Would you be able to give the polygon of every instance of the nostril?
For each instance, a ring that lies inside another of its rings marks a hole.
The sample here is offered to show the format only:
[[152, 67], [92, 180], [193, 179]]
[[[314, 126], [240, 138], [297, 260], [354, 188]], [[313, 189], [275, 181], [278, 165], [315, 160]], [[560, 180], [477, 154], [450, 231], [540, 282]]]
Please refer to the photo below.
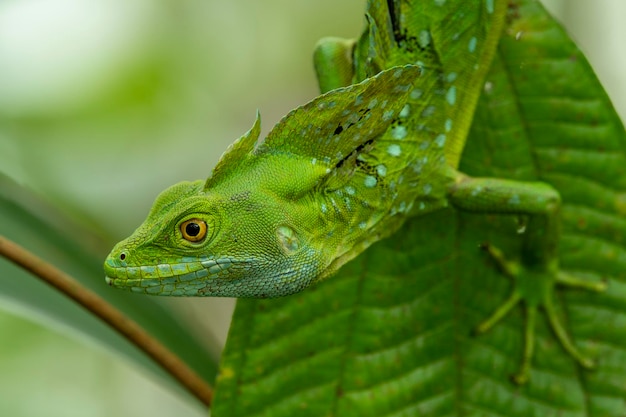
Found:
[[120, 259], [120, 260], [124, 261], [126, 258], [126, 253], [124, 252], [122, 252], [119, 257]]

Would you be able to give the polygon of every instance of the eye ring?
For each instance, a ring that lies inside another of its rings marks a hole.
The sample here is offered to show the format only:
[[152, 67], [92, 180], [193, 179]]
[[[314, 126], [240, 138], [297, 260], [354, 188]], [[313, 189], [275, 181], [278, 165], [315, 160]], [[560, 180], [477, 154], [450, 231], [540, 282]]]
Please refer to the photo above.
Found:
[[207, 233], [207, 226], [206, 222], [200, 219], [194, 218], [195, 219], [190, 219], [184, 222], [180, 225], [180, 231], [184, 239], [190, 242], [198, 242], [202, 240], [206, 237]]

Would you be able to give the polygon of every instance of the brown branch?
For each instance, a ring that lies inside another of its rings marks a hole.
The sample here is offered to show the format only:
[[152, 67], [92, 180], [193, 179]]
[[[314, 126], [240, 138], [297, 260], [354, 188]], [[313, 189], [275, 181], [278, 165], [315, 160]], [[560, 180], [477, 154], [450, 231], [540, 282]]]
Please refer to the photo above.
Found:
[[0, 235], [0, 255], [33, 274], [75, 301], [103, 321], [152, 358], [155, 362], [176, 379], [190, 392], [205, 405], [210, 406], [212, 398], [212, 388], [179, 358], [146, 332], [137, 324], [96, 294], [65, 273], [31, 253], [15, 243]]

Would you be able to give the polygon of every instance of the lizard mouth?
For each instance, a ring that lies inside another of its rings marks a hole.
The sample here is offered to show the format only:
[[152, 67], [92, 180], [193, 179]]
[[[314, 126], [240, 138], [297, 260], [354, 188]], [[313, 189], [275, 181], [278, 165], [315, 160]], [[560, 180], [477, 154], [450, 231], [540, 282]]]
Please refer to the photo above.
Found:
[[125, 262], [120, 262], [118, 257], [109, 257], [104, 264], [105, 282], [109, 286], [134, 292], [158, 295], [196, 295], [212, 281], [218, 279], [222, 281], [231, 280], [237, 276], [232, 273], [231, 267], [236, 264], [247, 264], [247, 262], [234, 262], [228, 258], [210, 259], [202, 257], [196, 258], [182, 258], [173, 263], [168, 264], [164, 263], [153, 265], [128, 266]]

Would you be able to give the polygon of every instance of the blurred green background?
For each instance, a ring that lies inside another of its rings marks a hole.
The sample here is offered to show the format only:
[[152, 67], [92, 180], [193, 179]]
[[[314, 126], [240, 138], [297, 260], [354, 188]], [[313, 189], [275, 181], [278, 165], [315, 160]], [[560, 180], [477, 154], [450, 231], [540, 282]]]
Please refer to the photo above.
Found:
[[[265, 133], [289, 110], [317, 95], [310, 54], [316, 41], [324, 35], [355, 37], [361, 30], [364, 1], [245, 0], [0, 0], [0, 171], [33, 190], [78, 221], [112, 242], [127, 236], [143, 219], [157, 193], [175, 182], [206, 177], [226, 146], [252, 126], [256, 110], [260, 109]], [[77, 341], [16, 306], [0, 299], [0, 416], [79, 416], [84, 417], [145, 415], [186, 417], [206, 415], [203, 409], [175, 395], [96, 346]], [[565, 25], [591, 61], [623, 119], [626, 118], [626, 56], [624, 52], [626, 4], [623, 0], [555, 0], [544, 2]], [[234, 301], [227, 299], [179, 299], [174, 301], [188, 318], [196, 322], [200, 333], [224, 341]]]

